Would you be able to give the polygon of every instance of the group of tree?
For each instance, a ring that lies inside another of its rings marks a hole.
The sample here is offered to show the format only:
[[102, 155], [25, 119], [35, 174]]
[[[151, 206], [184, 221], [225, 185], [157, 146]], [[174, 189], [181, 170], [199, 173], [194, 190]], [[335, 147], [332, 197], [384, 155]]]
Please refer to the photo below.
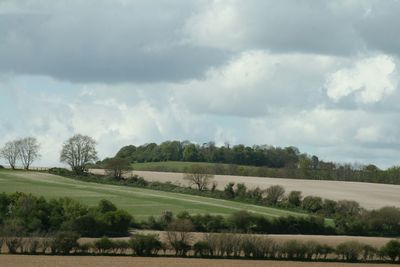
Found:
[[299, 160], [300, 152], [296, 147], [287, 147], [283, 148], [270, 146], [254, 146], [252, 147], [241, 145], [230, 146], [229, 143], [219, 147], [213, 142], [204, 143], [202, 146], [186, 141], [167, 141], [160, 144], [152, 143], [139, 146], [130, 145], [124, 147], [117, 153], [116, 157], [120, 158], [124, 158], [132, 162], [149, 162], [172, 161], [203, 162], [221, 163], [245, 165], [258, 166], [267, 166], [277, 168], [288, 166], [296, 166]]
[[63, 198], [48, 200], [42, 197], [36, 197], [30, 194], [18, 193], [10, 194], [0, 193], [0, 226], [4, 231], [12, 233], [18, 233], [22, 235], [28, 235], [32, 233], [39, 233], [44, 234], [61, 231], [75, 232], [82, 236], [93, 237], [106, 235], [111, 236], [123, 236], [127, 235], [129, 227], [133, 224], [133, 219], [131, 215], [125, 211], [117, 208], [114, 204], [106, 200], [101, 200], [96, 207], [89, 207], [69, 198]]
[[165, 238], [162, 242], [158, 234], [144, 234], [136, 233], [128, 240], [112, 239], [105, 237], [88, 243], [78, 242], [79, 235], [73, 232], [59, 232], [46, 236], [21, 237], [15, 234], [0, 234], [0, 245], [4, 243], [10, 254], [40, 254], [65, 255], [69, 254], [88, 255], [121, 255], [154, 256], [159, 255], [162, 250], [164, 255], [173, 255], [183, 257], [189, 256], [211, 258], [234, 258], [288, 260], [313, 261], [338, 261], [355, 262], [360, 261], [367, 262], [382, 261], [400, 262], [400, 241], [392, 240], [380, 247], [353, 241], [346, 241], [333, 246], [313, 241], [299, 241], [294, 239], [283, 242], [277, 242], [267, 237], [248, 234], [234, 233], [209, 233], [195, 239], [193, 234], [194, 226], [188, 219], [175, 219], [169, 223]]
[[[214, 142], [205, 143], [201, 145], [185, 141], [167, 141], [160, 144], [150, 143], [138, 146], [130, 145], [124, 147], [116, 154], [115, 158], [123, 159], [131, 163], [174, 161], [214, 163], [213, 167], [208, 168], [209, 174], [221, 174], [251, 176], [257, 176], [306, 179], [352, 181], [400, 184], [400, 167], [393, 167], [383, 170], [372, 164], [367, 165], [335, 163], [321, 160], [315, 155], [311, 156], [305, 153], [301, 153], [298, 148], [293, 146], [285, 147], [277, 147], [266, 145], [260, 145], [246, 146], [241, 144], [232, 146], [228, 144], [221, 146], [216, 146]], [[180, 171], [170, 167], [157, 166], [150, 170], [163, 171]]]
[[39, 144], [36, 138], [32, 137], [23, 138], [7, 142], [0, 150], [0, 157], [6, 160], [12, 169], [14, 169], [17, 167], [17, 163], [20, 162], [24, 169], [28, 170], [31, 165], [34, 161], [40, 157], [39, 150]]

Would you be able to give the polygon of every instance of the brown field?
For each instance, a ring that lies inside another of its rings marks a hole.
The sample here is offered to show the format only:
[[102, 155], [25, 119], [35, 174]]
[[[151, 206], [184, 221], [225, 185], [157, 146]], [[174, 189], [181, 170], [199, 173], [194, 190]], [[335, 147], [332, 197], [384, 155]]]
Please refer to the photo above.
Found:
[[341, 267], [351, 266], [374, 267], [380, 266], [393, 267], [399, 265], [385, 264], [365, 264], [333, 263], [311, 262], [272, 261], [240, 260], [210, 259], [166, 258], [156, 257], [158, 258], [128, 257], [124, 257], [84, 256], [38, 256], [16, 255], [0, 255], [0, 266], [5, 267], [45, 267], [49, 266], [64, 267], [74, 267], [78, 266], [83, 267], [93, 266], [100, 267], [110, 267], [108, 266], [123, 267], [129, 266], [138, 267], [158, 266], [169, 267], [185, 267], [189, 266], [194, 267], [200, 267], [204, 266], [211, 267], [231, 267], [254, 266], [285, 267], [318, 267], [316, 266], [332, 267], [336, 266]]
[[[395, 206], [400, 207], [400, 185], [393, 185], [369, 183], [334, 181], [310, 180], [258, 177], [238, 176], [221, 175], [216, 175], [215, 179], [218, 184], [217, 189], [223, 189], [228, 182], [244, 183], [250, 188], [259, 187], [264, 189], [272, 185], [282, 185], [287, 192], [294, 190], [298, 190], [302, 191], [304, 196], [312, 195], [334, 200], [354, 200], [360, 203], [364, 208], [371, 209], [379, 208], [385, 206]], [[171, 182], [187, 186], [187, 182], [183, 180], [183, 173], [156, 172], [142, 171], [134, 171], [131, 173], [139, 175], [150, 181]], [[103, 170], [96, 169], [91, 172], [99, 174], [104, 174]]]

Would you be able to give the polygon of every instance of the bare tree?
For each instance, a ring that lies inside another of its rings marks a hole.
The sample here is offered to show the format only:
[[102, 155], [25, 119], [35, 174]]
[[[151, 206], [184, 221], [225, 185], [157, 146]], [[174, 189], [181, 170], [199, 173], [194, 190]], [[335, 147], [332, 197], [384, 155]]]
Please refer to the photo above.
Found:
[[14, 171], [19, 154], [19, 150], [17, 141], [10, 141], [9, 143], [8, 141], [0, 151], [0, 157], [1, 157], [7, 160], [10, 166]]
[[188, 219], [178, 219], [173, 221], [168, 225], [167, 230], [167, 237], [170, 245], [175, 251], [177, 256], [185, 256], [190, 249], [191, 248], [190, 243], [193, 237], [192, 232], [194, 228], [192, 221]]
[[130, 162], [125, 159], [117, 158], [111, 158], [113, 159], [108, 159], [105, 164], [104, 167], [108, 175], [110, 175], [114, 178], [118, 180], [122, 179], [124, 174], [133, 169], [132, 168]]
[[183, 179], [188, 181], [189, 182], [189, 186], [195, 185], [199, 191], [203, 191], [207, 189], [208, 186], [212, 181], [214, 177], [215, 176], [207, 173], [207, 168], [194, 164], [196, 165], [192, 165], [187, 169]]
[[24, 169], [28, 170], [30, 166], [34, 161], [40, 157], [39, 150], [39, 144], [36, 138], [32, 137], [28, 137], [16, 141], [18, 147], [19, 153], [19, 157], [21, 161], [24, 168]]
[[280, 201], [281, 201], [284, 195], [285, 191], [285, 190], [282, 186], [278, 185], [273, 185], [266, 189], [267, 196], [266, 197], [266, 201], [268, 204], [275, 205]]
[[60, 157], [60, 161], [64, 163], [68, 164], [75, 173], [80, 174], [84, 173], [88, 164], [93, 163], [97, 158], [97, 152], [95, 148], [96, 143], [94, 139], [88, 136], [80, 135], [82, 134], [77, 134], [72, 137], [66, 141], [63, 145]]

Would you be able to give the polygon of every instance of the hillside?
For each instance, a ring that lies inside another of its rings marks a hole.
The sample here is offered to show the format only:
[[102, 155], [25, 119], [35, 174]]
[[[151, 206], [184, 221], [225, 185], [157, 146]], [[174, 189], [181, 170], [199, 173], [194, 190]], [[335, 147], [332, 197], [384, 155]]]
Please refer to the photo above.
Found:
[[156, 216], [161, 215], [163, 211], [167, 210], [177, 213], [183, 211], [187, 211], [192, 214], [203, 214], [207, 213], [215, 215], [219, 214], [225, 216], [239, 210], [246, 210], [269, 217], [274, 217], [287, 215], [302, 216], [304, 214], [277, 209], [229, 201], [189, 195], [145, 189], [111, 185], [84, 182], [49, 174], [37, 172], [14, 171], [0, 170], [0, 192], [12, 193], [17, 191], [29, 193], [39, 196], [44, 196], [47, 198], [66, 197], [70, 197], [92, 206], [96, 205], [100, 199], [106, 199], [111, 201], [121, 208], [126, 210], [139, 219], [144, 219], [151, 215]]
[[[368, 209], [373, 209], [380, 208], [384, 206], [393, 206], [400, 207], [400, 185], [393, 185], [372, 183], [358, 182], [332, 181], [295, 179], [264, 177], [230, 176], [232, 175], [215, 175], [214, 179], [217, 183], [217, 188], [222, 190], [229, 182], [243, 183], [249, 188], [259, 187], [265, 189], [272, 185], [280, 185], [284, 187], [287, 193], [293, 190], [301, 190], [304, 196], [312, 195], [334, 200], [354, 200], [360, 203], [361, 206]], [[156, 163], [145, 163], [141, 164], [135, 164], [135, 171], [131, 172], [143, 177], [149, 181], [169, 182], [178, 183], [187, 186], [187, 182], [183, 180], [183, 174], [175, 172], [166, 172], [140, 171], [136, 166], [141, 166], [145, 171], [148, 164], [149, 166], [157, 166]], [[103, 174], [104, 170], [90, 170], [97, 174]], [[186, 164], [173, 164], [177, 167], [182, 167]]]

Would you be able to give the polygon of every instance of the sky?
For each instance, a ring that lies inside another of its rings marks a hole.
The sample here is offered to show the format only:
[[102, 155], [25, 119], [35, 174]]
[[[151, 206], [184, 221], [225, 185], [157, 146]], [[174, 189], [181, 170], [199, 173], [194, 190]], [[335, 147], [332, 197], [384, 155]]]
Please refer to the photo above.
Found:
[[41, 146], [41, 159], [34, 164], [40, 166], [58, 166], [62, 143], [74, 134], [81, 133], [95, 138], [100, 158], [113, 156], [122, 146], [132, 144], [137, 145], [168, 140], [187, 140], [201, 144], [207, 142], [254, 145], [295, 146], [305, 153], [318, 155], [320, 159], [363, 164], [373, 163], [383, 168], [400, 164], [400, 75], [400, 36], [397, 29], [400, 24], [400, 2], [396, 0], [338, 0], [334, 1], [294, 0], [245, 0], [142, 0], [0, 0], [0, 146], [13, 139], [28, 136], [36, 136]]

